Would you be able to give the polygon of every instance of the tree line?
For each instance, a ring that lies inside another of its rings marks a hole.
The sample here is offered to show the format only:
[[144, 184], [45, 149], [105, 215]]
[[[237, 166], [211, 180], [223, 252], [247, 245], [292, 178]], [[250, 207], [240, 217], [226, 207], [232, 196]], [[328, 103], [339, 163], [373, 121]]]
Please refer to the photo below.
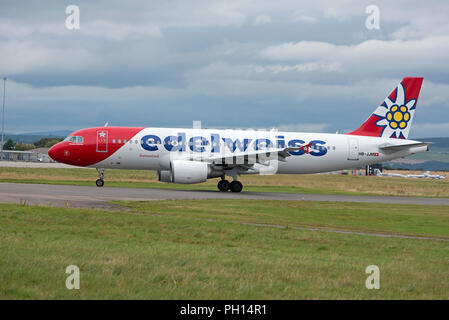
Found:
[[32, 143], [34, 144], [20, 143], [21, 142], [16, 143], [10, 138], [4, 143], [3, 150], [11, 150], [24, 151], [33, 149], [38, 148], [48, 148], [59, 142], [63, 140], [62, 138], [42, 138], [36, 142]]

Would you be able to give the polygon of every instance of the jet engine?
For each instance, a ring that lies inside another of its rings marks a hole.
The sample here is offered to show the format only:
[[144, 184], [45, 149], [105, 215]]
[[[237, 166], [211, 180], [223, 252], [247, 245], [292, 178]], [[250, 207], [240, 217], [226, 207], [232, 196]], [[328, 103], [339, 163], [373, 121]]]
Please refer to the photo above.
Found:
[[157, 174], [158, 181], [163, 182], [173, 182], [172, 174], [170, 170], [159, 170], [158, 169]]
[[171, 162], [171, 171], [173, 182], [183, 184], [190, 184], [204, 182], [207, 180], [208, 174], [208, 164], [204, 162], [197, 161], [179, 160], [175, 160]]
[[163, 182], [167, 182], [183, 184], [191, 184], [205, 182], [209, 178], [220, 177], [224, 175], [224, 172], [223, 168], [212, 165], [205, 162], [184, 160], [172, 160], [170, 163], [170, 170], [158, 170], [157, 173], [158, 181]]

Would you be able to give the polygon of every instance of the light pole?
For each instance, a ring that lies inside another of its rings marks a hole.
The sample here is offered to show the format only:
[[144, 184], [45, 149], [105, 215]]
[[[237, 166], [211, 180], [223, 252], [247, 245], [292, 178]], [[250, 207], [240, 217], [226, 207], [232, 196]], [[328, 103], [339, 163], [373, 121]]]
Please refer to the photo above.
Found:
[[6, 82], [7, 78], [5, 77], [3, 78], [4, 82], [3, 102], [2, 117], [2, 125], [1, 142], [1, 149], [3, 152], [4, 138], [4, 127], [5, 109], [5, 104], [6, 86]]

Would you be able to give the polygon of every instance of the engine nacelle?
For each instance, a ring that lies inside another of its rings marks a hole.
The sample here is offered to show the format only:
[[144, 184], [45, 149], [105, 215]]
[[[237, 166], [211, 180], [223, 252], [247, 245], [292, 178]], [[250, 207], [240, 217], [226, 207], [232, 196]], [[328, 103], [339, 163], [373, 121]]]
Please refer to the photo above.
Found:
[[173, 179], [172, 174], [170, 170], [159, 170], [158, 169], [157, 174], [158, 181], [163, 182], [173, 182]]
[[208, 177], [208, 164], [204, 162], [197, 161], [179, 160], [175, 160], [171, 162], [171, 171], [172, 181], [176, 183], [185, 184], [191, 184], [205, 182]]

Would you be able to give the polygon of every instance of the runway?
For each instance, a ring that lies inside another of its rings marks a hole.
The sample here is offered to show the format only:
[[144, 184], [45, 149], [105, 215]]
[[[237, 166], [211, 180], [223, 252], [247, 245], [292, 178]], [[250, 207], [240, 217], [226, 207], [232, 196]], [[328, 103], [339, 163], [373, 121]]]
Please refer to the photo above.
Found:
[[400, 197], [376, 196], [342, 195], [312, 194], [279, 193], [259, 192], [248, 192], [236, 193], [215, 191], [155, 189], [106, 187], [100, 188], [93, 186], [81, 186], [38, 184], [6, 183], [0, 183], [0, 203], [9, 203], [50, 206], [67, 206], [81, 208], [94, 208], [107, 209], [116, 207], [106, 202], [114, 200], [141, 201], [173, 199], [177, 200], [192, 199], [242, 199], [265, 200], [292, 200], [315, 201], [348, 202], [371, 203], [398, 204], [437, 205], [449, 206], [449, 198]]

